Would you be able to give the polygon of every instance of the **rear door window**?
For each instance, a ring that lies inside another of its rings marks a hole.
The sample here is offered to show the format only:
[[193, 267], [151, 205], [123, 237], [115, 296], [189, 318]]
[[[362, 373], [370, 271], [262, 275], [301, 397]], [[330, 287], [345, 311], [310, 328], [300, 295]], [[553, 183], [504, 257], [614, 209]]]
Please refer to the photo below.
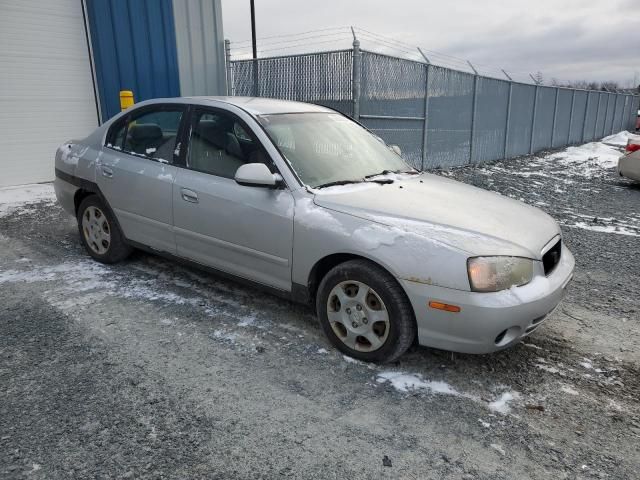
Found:
[[114, 125], [107, 136], [107, 147], [123, 151], [130, 154], [144, 157], [164, 163], [172, 163], [176, 149], [176, 145], [184, 110], [182, 106], [171, 106], [163, 105], [156, 108], [146, 108], [140, 112], [133, 112], [123, 121]]

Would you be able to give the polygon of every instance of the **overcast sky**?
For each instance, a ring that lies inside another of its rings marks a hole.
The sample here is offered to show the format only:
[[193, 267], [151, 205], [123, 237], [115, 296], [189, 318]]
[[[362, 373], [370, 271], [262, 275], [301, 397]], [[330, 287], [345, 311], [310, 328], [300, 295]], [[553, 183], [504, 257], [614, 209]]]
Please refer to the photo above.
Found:
[[[531, 0], [527, 1], [475, 0], [435, 1], [407, 0], [256, 0], [257, 36], [261, 38], [351, 25], [436, 52], [467, 59], [482, 65], [485, 72], [498, 76], [497, 67], [521, 77], [541, 70], [546, 82], [553, 77], [564, 80], [615, 80], [626, 86], [640, 83], [640, 0]], [[303, 42], [308, 50], [319, 50], [334, 47], [348, 48], [351, 42], [346, 29], [319, 32], [317, 37], [294, 43], [274, 43], [296, 39], [291, 37], [262, 40], [262, 56], [297, 52], [301, 47], [283, 49]], [[222, 0], [225, 37], [234, 42], [251, 39], [249, 0]], [[360, 36], [362, 48], [376, 50], [385, 49], [390, 54], [394, 44], [382, 43], [364, 35]], [[433, 54], [432, 62], [455, 66], [457, 61]], [[249, 50], [236, 50], [251, 45], [234, 43], [235, 55]], [[398, 55], [409, 55], [397, 50]]]

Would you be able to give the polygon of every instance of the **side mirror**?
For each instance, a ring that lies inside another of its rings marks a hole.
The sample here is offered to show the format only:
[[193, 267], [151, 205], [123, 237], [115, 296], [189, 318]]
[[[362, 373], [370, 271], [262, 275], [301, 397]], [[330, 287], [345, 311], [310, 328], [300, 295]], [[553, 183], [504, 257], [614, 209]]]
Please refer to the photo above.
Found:
[[401, 152], [402, 154], [400, 147], [397, 145], [389, 145], [388, 147], [391, 151], [395, 153], [399, 156], [401, 156]]
[[261, 163], [249, 163], [239, 167], [235, 175], [235, 180], [239, 185], [247, 186], [269, 188], [276, 188], [282, 181], [282, 177], [278, 174], [273, 174], [265, 164]]

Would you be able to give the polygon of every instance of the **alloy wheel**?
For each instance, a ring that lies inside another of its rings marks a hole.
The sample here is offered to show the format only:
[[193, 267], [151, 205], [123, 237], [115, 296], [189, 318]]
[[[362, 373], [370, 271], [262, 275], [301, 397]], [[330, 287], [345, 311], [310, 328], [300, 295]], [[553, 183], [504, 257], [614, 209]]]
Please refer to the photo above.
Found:
[[82, 228], [86, 242], [90, 246], [91, 250], [100, 255], [104, 254], [108, 251], [111, 241], [111, 229], [108, 221], [102, 210], [94, 206], [88, 206], [83, 213], [82, 220]]
[[383, 346], [389, 334], [390, 321], [388, 311], [380, 296], [370, 287], [363, 282], [355, 281], [343, 281], [335, 286], [330, 292], [327, 302], [327, 317], [334, 333], [347, 347], [360, 352], [374, 352]]

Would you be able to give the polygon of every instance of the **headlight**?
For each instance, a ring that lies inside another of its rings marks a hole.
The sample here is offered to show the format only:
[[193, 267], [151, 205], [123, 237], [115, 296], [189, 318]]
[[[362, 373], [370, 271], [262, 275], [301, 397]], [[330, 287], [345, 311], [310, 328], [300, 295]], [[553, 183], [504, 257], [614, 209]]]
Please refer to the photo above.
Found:
[[468, 259], [468, 271], [469, 279], [472, 291], [481, 292], [494, 292], [507, 289], [513, 286], [521, 286], [530, 282], [533, 277], [533, 260], [519, 257], [503, 257], [496, 256], [492, 257], [477, 257]]

